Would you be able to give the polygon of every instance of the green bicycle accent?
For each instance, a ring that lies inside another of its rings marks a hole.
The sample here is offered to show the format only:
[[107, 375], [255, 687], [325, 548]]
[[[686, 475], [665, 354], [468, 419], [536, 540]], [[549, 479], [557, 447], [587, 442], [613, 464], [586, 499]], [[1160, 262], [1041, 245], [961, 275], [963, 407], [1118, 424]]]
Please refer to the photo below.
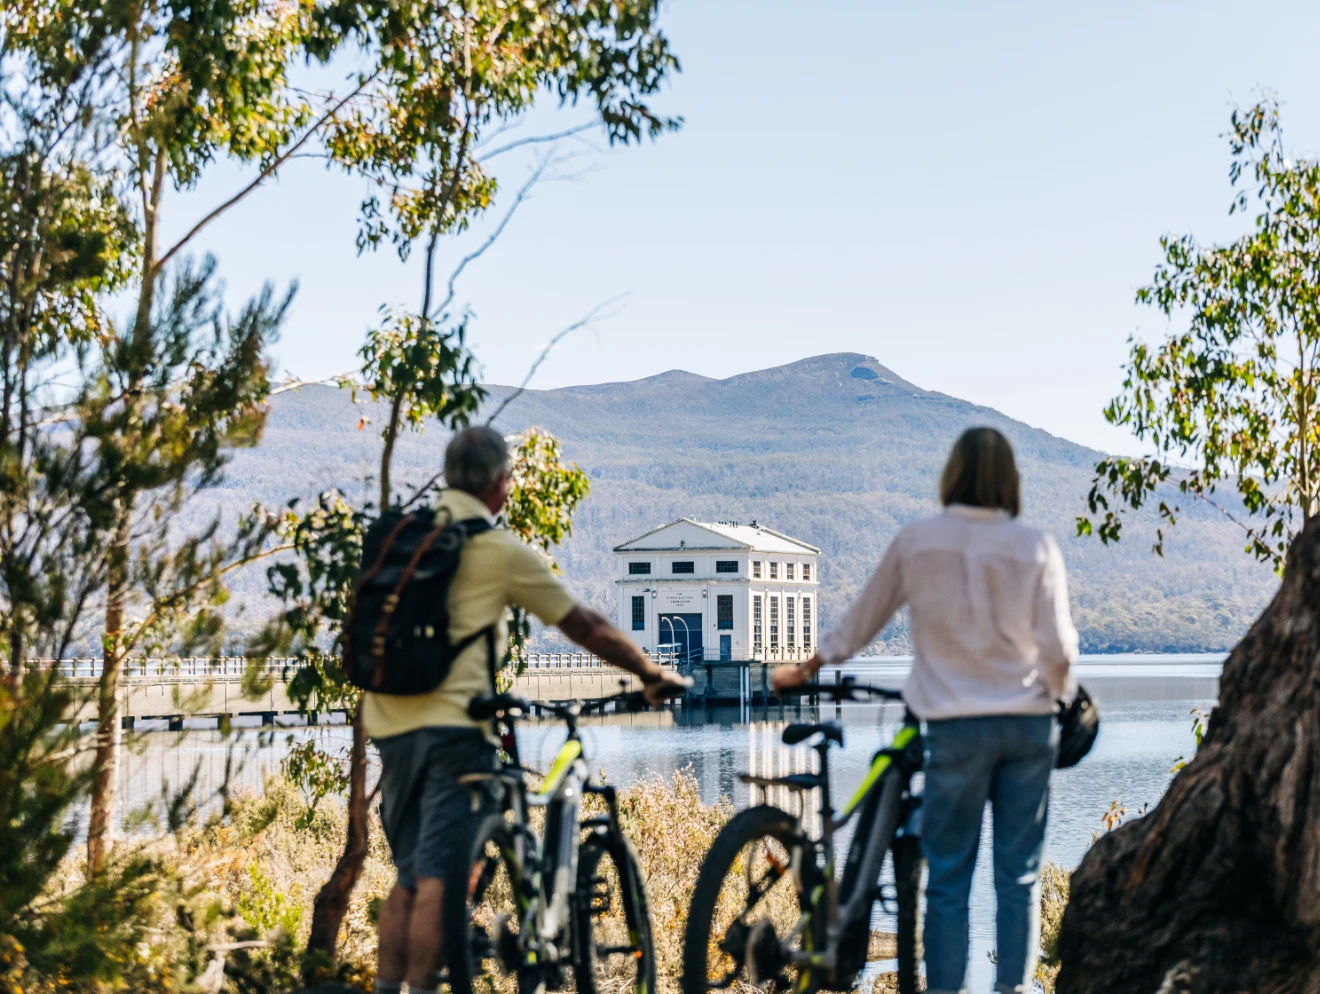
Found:
[[[889, 745], [875, 757], [842, 812], [831, 801], [829, 751], [832, 744], [842, 745], [841, 728], [827, 721], [799, 721], [785, 727], [781, 740], [790, 747], [807, 741], [820, 759], [815, 776], [742, 776], [742, 782], [766, 790], [760, 802], [736, 814], [717, 834], [692, 891], [684, 940], [682, 994], [730, 994], [748, 983], [774, 982], [788, 994], [851, 990], [868, 963], [872, 917], [877, 902], [893, 901], [897, 911], [897, 985], [899, 994], [916, 994], [919, 982], [921, 856], [919, 836], [920, 790], [914, 782], [922, 767], [920, 727], [914, 716], [907, 712]], [[835, 685], [809, 684], [796, 688], [798, 694], [844, 701], [874, 698], [901, 703], [900, 691], [865, 685], [843, 676]], [[836, 838], [850, 820], [854, 828], [840, 877], [836, 877]], [[789, 901], [796, 905], [798, 918], [791, 926], [783, 914]], [[815, 791], [814, 812], [808, 817], [806, 791]], [[758, 857], [763, 849], [767, 857], [763, 868]]]
[[[882, 754], [876, 757], [870, 770], [842, 812], [842, 819], [849, 817], [892, 763], [891, 756]], [[892, 750], [901, 750], [907, 747], [919, 733], [915, 727], [905, 726], [896, 735], [891, 746]]]
[[[655, 957], [645, 888], [635, 853], [620, 829], [617, 792], [613, 786], [592, 783], [578, 729], [578, 718], [609, 705], [634, 707], [641, 695], [621, 694], [589, 701], [554, 702], [540, 709], [566, 725], [568, 735], [541, 784], [534, 792], [512, 750], [488, 777], [472, 778], [475, 820], [463, 860], [455, 860], [447, 873], [443, 918], [452, 994], [482, 994], [497, 989], [497, 976], [514, 976], [521, 994], [546, 994], [573, 986], [581, 994], [654, 994]], [[500, 713], [507, 724], [532, 712], [531, 704], [508, 694], [475, 699], [468, 712], [476, 721]], [[609, 912], [621, 913], [627, 928], [627, 944], [621, 942]], [[603, 812], [583, 809], [590, 795], [603, 803]], [[535, 825], [530, 814], [536, 807], [545, 812], [543, 825]]]
[[552, 794], [571, 765], [582, 753], [582, 746], [580, 741], [571, 738], [564, 745], [556, 757], [539, 792], [542, 796]]

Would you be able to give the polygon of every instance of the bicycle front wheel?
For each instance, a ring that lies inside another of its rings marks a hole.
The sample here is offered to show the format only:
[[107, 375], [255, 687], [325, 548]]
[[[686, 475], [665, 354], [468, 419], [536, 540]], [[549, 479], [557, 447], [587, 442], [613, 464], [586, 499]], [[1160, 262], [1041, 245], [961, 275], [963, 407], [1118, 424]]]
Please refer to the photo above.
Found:
[[443, 922], [450, 983], [453, 994], [537, 994], [545, 988], [538, 967], [524, 963], [524, 946], [519, 931], [525, 903], [522, 869], [517, 863], [514, 841], [515, 827], [501, 815], [491, 815], [482, 821], [468, 846], [459, 846], [447, 877], [444, 899]]
[[[682, 994], [705, 994], [747, 984], [765, 987], [772, 983], [781, 990], [791, 984], [796, 994], [811, 994], [821, 982], [809, 966], [802, 975], [789, 959], [794, 952], [811, 952], [820, 931], [813, 922], [802, 922], [815, 880], [815, 854], [800, 851], [808, 843], [797, 819], [778, 808], [763, 805], [740, 812], [720, 832], [702, 864], [692, 898], [684, 942]], [[804, 876], [801, 891], [792, 868], [796, 866]]]
[[655, 990], [655, 960], [647, 895], [635, 852], [625, 837], [591, 834], [583, 843], [579, 853], [577, 886], [573, 908], [574, 963], [577, 994], [598, 994], [604, 990], [616, 994], [652, 994]]

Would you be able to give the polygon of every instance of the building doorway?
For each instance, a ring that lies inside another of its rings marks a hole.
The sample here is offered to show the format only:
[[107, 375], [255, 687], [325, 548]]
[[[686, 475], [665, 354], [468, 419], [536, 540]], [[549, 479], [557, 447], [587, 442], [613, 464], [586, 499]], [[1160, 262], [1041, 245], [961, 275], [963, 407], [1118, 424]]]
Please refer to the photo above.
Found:
[[732, 661], [731, 635], [724, 634], [719, 636], [719, 657], [721, 662], [727, 662]]
[[703, 630], [704, 616], [699, 613], [663, 613], [658, 615], [656, 632], [660, 641], [676, 646], [676, 650], [681, 660], [686, 663], [698, 662], [704, 659], [703, 642]]

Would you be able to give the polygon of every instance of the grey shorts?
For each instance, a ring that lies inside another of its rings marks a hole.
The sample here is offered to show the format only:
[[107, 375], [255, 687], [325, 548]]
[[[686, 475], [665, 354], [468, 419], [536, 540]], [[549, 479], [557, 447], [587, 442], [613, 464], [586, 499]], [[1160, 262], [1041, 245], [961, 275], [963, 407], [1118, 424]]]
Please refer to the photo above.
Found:
[[425, 877], [444, 879], [454, 845], [471, 837], [475, 820], [493, 808], [489, 789], [476, 792], [459, 782], [458, 776], [498, 769], [497, 751], [476, 728], [433, 727], [373, 740], [381, 759], [380, 793], [382, 821], [398, 876], [397, 883], [408, 890], [415, 889], [417, 879]]

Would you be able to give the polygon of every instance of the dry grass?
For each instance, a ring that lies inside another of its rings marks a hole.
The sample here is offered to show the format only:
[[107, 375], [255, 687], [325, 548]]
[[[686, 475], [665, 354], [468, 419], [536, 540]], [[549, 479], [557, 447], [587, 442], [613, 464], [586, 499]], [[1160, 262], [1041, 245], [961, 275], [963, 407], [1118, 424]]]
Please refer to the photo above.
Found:
[[[310, 924], [312, 900], [340, 854], [345, 825], [344, 812], [335, 805], [325, 805], [306, 829], [296, 824], [304, 803], [298, 789], [283, 778], [271, 777], [260, 791], [239, 796], [231, 818], [224, 824], [200, 828], [186, 836], [172, 857], [189, 877], [235, 911], [258, 933], [284, 928], [300, 947]], [[696, 779], [686, 770], [668, 777], [648, 776], [619, 792], [620, 821], [637, 854], [649, 894], [659, 994], [678, 994], [688, 906], [702, 861], [719, 831], [734, 812], [728, 803], [703, 804]], [[375, 958], [375, 911], [395, 880], [379, 821], [373, 813], [370, 851], [344, 925], [340, 946], [344, 958], [369, 968]], [[1068, 891], [1068, 872], [1056, 864], [1046, 863], [1042, 884], [1042, 959], [1037, 978], [1049, 992], [1058, 969], [1053, 949]], [[769, 915], [781, 936], [797, 919], [790, 888], [780, 884], [770, 893]], [[876, 932], [871, 938], [868, 960], [888, 959], [897, 954], [893, 936]], [[596, 921], [602, 942], [623, 931], [622, 906], [616, 901], [605, 921]], [[894, 974], [882, 974], [863, 983], [866, 994], [884, 994], [894, 989]], [[616, 994], [626, 986], [623, 975], [600, 984], [603, 994]], [[720, 897], [731, 909], [739, 899], [737, 878]], [[765, 849], [751, 854], [752, 859], [766, 859]]]
[[1041, 874], [1041, 955], [1036, 974], [1036, 978], [1046, 992], [1053, 992], [1055, 980], [1059, 971], [1056, 945], [1063, 914], [1069, 899], [1070, 871], [1055, 862], [1046, 860]]
[[[301, 946], [310, 927], [312, 901], [342, 852], [347, 815], [339, 805], [323, 804], [307, 828], [300, 828], [296, 821], [306, 808], [297, 786], [278, 776], [266, 780], [263, 791], [239, 794], [233, 816], [225, 824], [202, 828], [185, 838], [180, 857], [207, 887], [238, 910], [244, 921], [260, 933], [283, 926]], [[373, 811], [368, 856], [343, 925], [340, 954], [346, 959], [362, 963], [375, 961], [375, 910], [393, 885], [395, 875], [378, 818]]]

